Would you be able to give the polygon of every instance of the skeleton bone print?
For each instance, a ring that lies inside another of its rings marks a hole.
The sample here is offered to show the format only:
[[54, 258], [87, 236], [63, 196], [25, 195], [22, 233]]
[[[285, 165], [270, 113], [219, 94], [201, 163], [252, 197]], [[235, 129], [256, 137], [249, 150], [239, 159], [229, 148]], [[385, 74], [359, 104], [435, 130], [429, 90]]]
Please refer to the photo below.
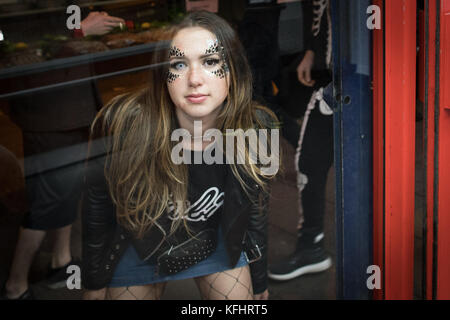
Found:
[[331, 18], [329, 5], [329, 0], [313, 0], [313, 17], [312, 32], [314, 37], [318, 36], [321, 30], [321, 23], [323, 15], [326, 11], [327, 25], [328, 23], [327, 36], [326, 66], [330, 67], [331, 63], [332, 41]]

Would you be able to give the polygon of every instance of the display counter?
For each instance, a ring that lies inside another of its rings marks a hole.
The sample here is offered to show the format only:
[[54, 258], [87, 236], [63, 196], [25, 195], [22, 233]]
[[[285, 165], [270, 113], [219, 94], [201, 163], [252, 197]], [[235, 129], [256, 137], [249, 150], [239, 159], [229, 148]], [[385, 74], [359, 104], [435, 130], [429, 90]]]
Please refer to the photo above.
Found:
[[34, 7], [18, 7], [13, 11], [13, 1], [9, 1], [9, 7], [0, 1], [0, 26], [4, 39], [0, 44], [0, 97], [3, 107], [8, 99], [41, 91], [56, 89], [94, 80], [98, 82], [105, 103], [113, 96], [142, 84], [146, 79], [146, 72], [151, 66], [151, 53], [168, 45], [166, 32], [174, 20], [183, 16], [183, 10], [178, 1], [142, 0], [114, 1], [74, 1], [82, 10], [82, 19], [88, 14], [87, 10], [104, 11], [111, 15], [123, 18], [127, 23], [121, 28], [116, 28], [106, 35], [75, 38], [73, 32], [65, 27], [67, 18], [66, 7], [59, 5], [67, 1], [46, 1], [52, 5], [44, 8], [38, 5], [42, 1], [35, 1]]
[[129, 73], [134, 73], [147, 70], [151, 67], [151, 55], [155, 50], [163, 48], [168, 45], [168, 41], [161, 41], [146, 44], [71, 57], [58, 59], [2, 69], [0, 69], [0, 98], [10, 98], [19, 95], [31, 93], [41, 90], [51, 89], [59, 87], [69, 86], [80, 82], [105, 79], [118, 76]]

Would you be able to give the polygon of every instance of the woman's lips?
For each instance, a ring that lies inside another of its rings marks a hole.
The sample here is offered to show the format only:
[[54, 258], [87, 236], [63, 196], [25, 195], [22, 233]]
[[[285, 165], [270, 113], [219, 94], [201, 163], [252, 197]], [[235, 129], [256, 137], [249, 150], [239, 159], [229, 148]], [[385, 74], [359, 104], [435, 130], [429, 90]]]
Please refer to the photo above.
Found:
[[207, 95], [199, 94], [194, 94], [186, 97], [189, 102], [197, 104], [204, 102], [206, 100], [208, 96]]

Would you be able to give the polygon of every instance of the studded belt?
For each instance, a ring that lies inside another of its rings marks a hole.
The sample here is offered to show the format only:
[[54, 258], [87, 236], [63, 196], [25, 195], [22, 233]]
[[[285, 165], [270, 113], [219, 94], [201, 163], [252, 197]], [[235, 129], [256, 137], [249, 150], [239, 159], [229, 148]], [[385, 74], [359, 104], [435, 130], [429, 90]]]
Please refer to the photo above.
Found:
[[158, 255], [157, 260], [157, 274], [174, 274], [187, 269], [210, 256], [216, 249], [217, 245], [217, 230], [213, 229], [207, 229], [200, 232], [186, 241], [176, 246], [172, 246], [166, 250], [161, 254]]

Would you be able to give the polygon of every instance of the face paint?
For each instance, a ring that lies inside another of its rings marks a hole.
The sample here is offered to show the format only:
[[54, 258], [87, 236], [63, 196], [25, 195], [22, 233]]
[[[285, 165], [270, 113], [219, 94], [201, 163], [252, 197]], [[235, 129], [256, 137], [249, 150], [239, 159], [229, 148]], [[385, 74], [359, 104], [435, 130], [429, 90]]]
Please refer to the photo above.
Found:
[[211, 44], [209, 48], [206, 50], [205, 54], [213, 54], [217, 53], [221, 55], [222, 61], [222, 65], [220, 69], [218, 70], [212, 71], [212, 73], [221, 79], [225, 78], [226, 73], [230, 71], [226, 62], [225, 50], [224, 50], [223, 46], [219, 45], [219, 41], [215, 40], [213, 44]]
[[211, 72], [215, 75], [221, 79], [225, 78], [226, 72], [224, 69], [225, 63], [224, 66], [222, 66], [219, 70], [213, 71]]
[[[220, 79], [224, 79], [229, 71], [229, 68], [226, 62], [225, 55], [225, 51], [223, 47], [217, 39], [213, 40], [207, 40], [207, 46], [202, 63], [204, 72], [217, 77]], [[167, 76], [167, 81], [170, 85], [178, 78], [185, 75], [190, 68], [189, 64], [192, 63], [187, 58], [184, 51], [180, 50], [177, 46], [172, 46], [169, 51], [169, 59], [171, 62]]]
[[229, 75], [223, 71], [223, 66], [224, 62], [220, 50], [220, 45], [217, 41], [217, 37], [209, 31], [200, 27], [189, 27], [181, 30], [174, 36], [171, 46], [179, 49], [179, 55], [184, 53], [184, 56], [176, 56], [176, 49], [173, 50], [174, 56], [169, 61], [169, 70], [172, 74], [168, 80], [174, 82], [170, 83], [166, 82], [168, 91], [175, 108], [178, 119], [183, 123], [192, 121], [192, 119], [198, 119], [202, 120], [215, 118], [228, 95], [230, 86]]
[[[214, 43], [210, 45], [210, 47], [206, 50], [205, 54], [210, 54], [219, 53], [219, 44], [217, 39], [215, 42], [214, 40]], [[220, 48], [223, 50], [223, 47]]]
[[175, 57], [183, 57], [185, 56], [184, 52], [181, 51], [181, 50], [174, 46], [173, 45], [170, 49], [169, 54], [169, 59]]
[[[174, 57], [183, 57], [186, 55], [180, 49], [174, 46], [172, 46], [169, 51], [169, 59], [173, 58]], [[167, 73], [167, 81], [168, 83], [172, 83], [181, 75], [172, 72], [169, 70]]]
[[170, 71], [168, 71], [167, 74], [167, 81], [168, 83], [172, 83], [180, 76], [179, 74], [175, 74]]

